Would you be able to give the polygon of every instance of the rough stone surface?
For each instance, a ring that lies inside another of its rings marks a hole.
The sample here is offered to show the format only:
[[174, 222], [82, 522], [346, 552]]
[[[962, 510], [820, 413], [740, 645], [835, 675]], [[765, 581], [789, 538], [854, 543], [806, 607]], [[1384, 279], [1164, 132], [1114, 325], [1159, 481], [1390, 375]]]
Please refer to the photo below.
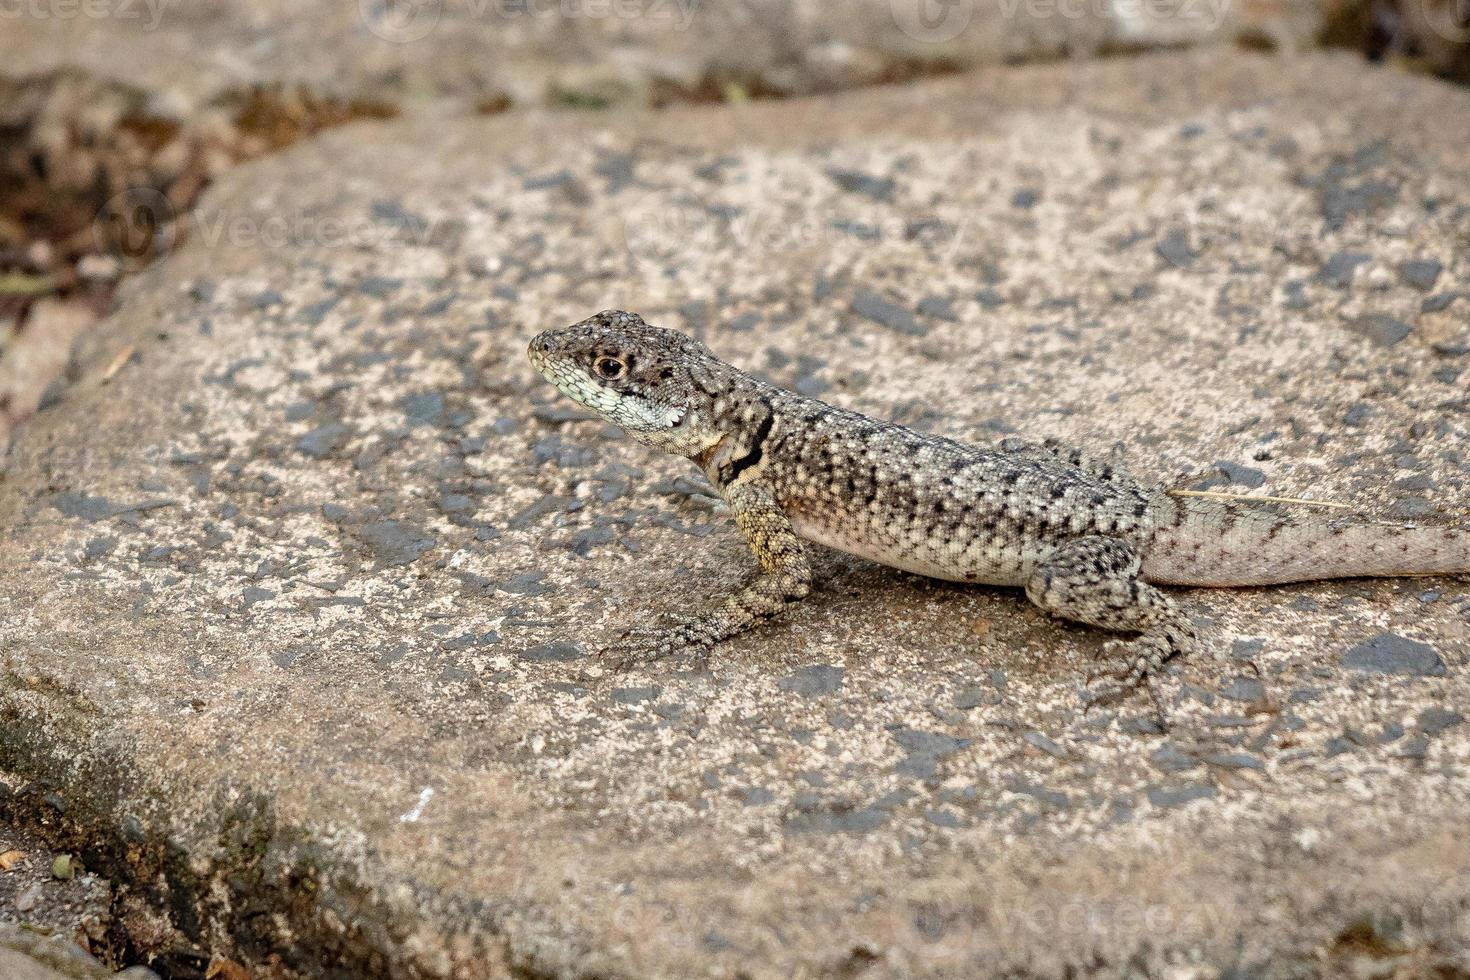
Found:
[[15, 4], [4, 12], [0, 47], [0, 77], [28, 77], [71, 66], [148, 92], [164, 111], [179, 113], [254, 85], [295, 86], [345, 97], [416, 103], [443, 97], [497, 109], [506, 102], [594, 107], [617, 102], [691, 98], [703, 100], [825, 91], [1016, 59], [1083, 55], [1109, 49], [1231, 41], [1244, 33], [1288, 48], [1310, 43], [1321, 18], [1318, 2], [1284, 0], [1244, 6], [1216, 0], [1171, 0], [1128, 4], [931, 2], [927, 0], [726, 0], [417, 0], [411, 3], [321, 0], [101, 0], [73, 4], [60, 1]]
[[[1450, 513], [1464, 508], [1470, 451], [1463, 372], [1470, 345], [1462, 304], [1430, 313], [1392, 270], [1412, 259], [1443, 264], [1438, 289], [1468, 282], [1470, 94], [1323, 56], [1282, 59], [1219, 53], [1029, 68], [808, 102], [607, 116], [596, 135], [571, 115], [345, 129], [230, 174], [209, 193], [186, 249], [131, 281], [79, 381], [36, 419], [0, 492], [0, 766], [26, 781], [0, 809], [76, 841], [88, 866], [131, 888], [188, 942], [276, 972], [334, 967], [404, 976], [927, 976], [1348, 971], [1355, 955], [1465, 969], [1470, 729], [1454, 718], [1470, 700], [1470, 600], [1461, 581], [1347, 582], [1179, 595], [1200, 622], [1204, 648], [1163, 680], [1173, 724], [1162, 733], [1141, 701], [1114, 713], [1084, 711], [1079, 684], [1106, 661], [1105, 636], [1052, 622], [1012, 593], [931, 582], [822, 552], [814, 596], [781, 622], [690, 662], [609, 678], [590, 652], [636, 618], [695, 606], [748, 574], [745, 546], [684, 463], [654, 456], [554, 399], [523, 356], [533, 333], [614, 306], [695, 331], [735, 363], [784, 383], [822, 382], [827, 399], [978, 442], [1015, 432], [1104, 447], [1122, 439], [1142, 477], [1187, 484], [1232, 459], [1262, 474], [1261, 493], [1338, 500], [1385, 512], [1409, 492]], [[1351, 670], [1342, 655], [1383, 633], [1432, 646], [1444, 665], [1436, 676]], [[896, 331], [851, 311], [861, 294], [909, 311], [938, 296], [955, 316]], [[1344, 326], [1369, 311], [1415, 324], [1400, 344], [1379, 347]], [[1315, 272], [1340, 251], [1370, 256], [1350, 282], [1319, 283]], [[847, 191], [832, 171], [868, 174], [884, 194]], [[336, 422], [330, 453], [302, 452], [301, 440]], [[1188, 264], [1158, 253], [1176, 229], [1187, 230]], [[138, 351], [104, 386], [98, 377], [127, 342]]]

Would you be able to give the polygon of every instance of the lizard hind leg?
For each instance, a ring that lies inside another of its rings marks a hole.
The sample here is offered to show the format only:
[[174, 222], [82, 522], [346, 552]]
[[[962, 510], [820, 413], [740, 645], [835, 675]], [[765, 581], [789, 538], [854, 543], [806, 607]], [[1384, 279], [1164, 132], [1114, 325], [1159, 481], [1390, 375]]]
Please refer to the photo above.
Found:
[[1026, 585], [1026, 595], [1035, 605], [1059, 617], [1110, 630], [1140, 633], [1136, 639], [1120, 644], [1129, 658], [1110, 684], [1094, 690], [1094, 702], [1116, 700], [1140, 684], [1148, 684], [1153, 694], [1152, 678], [1170, 658], [1191, 652], [1196, 639], [1193, 625], [1169, 596], [1140, 579], [1141, 557], [1135, 547], [1122, 539], [1103, 536], [1089, 536], [1069, 540], [1050, 553], [1033, 571]]

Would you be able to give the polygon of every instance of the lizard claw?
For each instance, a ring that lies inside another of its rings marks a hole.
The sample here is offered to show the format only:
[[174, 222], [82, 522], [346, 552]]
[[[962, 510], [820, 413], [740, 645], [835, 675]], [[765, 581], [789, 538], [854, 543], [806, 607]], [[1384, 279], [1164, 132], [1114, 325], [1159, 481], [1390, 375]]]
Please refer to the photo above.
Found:
[[1095, 670], [1088, 675], [1085, 684], [1084, 697], [1086, 709], [1109, 707], [1125, 701], [1142, 688], [1148, 693], [1155, 713], [1155, 719], [1161, 730], [1168, 730], [1168, 712], [1157, 683], [1157, 673], [1160, 665], [1148, 650], [1141, 655], [1136, 641], [1110, 640], [1103, 647], [1110, 654], [1122, 650], [1135, 655], [1134, 662], [1120, 669], [1110, 670]]

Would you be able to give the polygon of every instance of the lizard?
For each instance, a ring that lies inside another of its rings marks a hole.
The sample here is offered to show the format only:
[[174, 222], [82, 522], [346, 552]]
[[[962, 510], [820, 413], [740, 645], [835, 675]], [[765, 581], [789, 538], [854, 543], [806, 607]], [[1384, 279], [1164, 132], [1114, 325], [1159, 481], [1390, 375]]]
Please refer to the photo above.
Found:
[[624, 668], [685, 651], [699, 652], [773, 617], [809, 594], [813, 579], [803, 540], [911, 572], [955, 582], [1022, 588], [1030, 602], [1053, 616], [1135, 636], [1109, 645], [1123, 650], [1121, 665], [1092, 684], [1092, 702], [1115, 699], [1152, 680], [1168, 660], [1189, 653], [1199, 643], [1194, 623], [1162, 586], [1245, 587], [1339, 578], [1470, 574], [1470, 530], [1354, 516], [1335, 518], [1289, 513], [1247, 501], [1178, 496], [1159, 486], [1147, 486], [1132, 477], [1119, 452], [1095, 454], [1050, 441], [1004, 440], [994, 447], [973, 446], [867, 416], [771, 385], [719, 359], [704, 344], [678, 331], [650, 325], [635, 313], [608, 309], [574, 325], [543, 331], [527, 348], [532, 366], [561, 392], [646, 446], [694, 461], [722, 497], [760, 566], [754, 579], [704, 614], [683, 617], [673, 627], [632, 630], [606, 650]]

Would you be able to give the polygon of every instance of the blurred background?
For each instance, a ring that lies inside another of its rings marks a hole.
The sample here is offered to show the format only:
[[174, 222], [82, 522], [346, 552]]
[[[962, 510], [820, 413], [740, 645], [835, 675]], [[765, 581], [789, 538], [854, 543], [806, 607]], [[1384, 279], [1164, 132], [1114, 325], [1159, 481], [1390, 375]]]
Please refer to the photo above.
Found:
[[1167, 47], [1220, 45], [1284, 51], [1336, 45], [1407, 71], [1470, 81], [1470, 4], [1463, 0], [737, 0], [337, 0], [0, 0], [0, 440], [46, 401], [89, 326], [108, 309], [117, 282], [182, 242], [185, 215], [210, 183], [238, 163], [277, 152], [326, 128], [357, 120], [417, 115], [497, 114], [551, 106], [584, 111], [588, 128], [619, 107], [780, 99], [1039, 60], [1102, 58]]

